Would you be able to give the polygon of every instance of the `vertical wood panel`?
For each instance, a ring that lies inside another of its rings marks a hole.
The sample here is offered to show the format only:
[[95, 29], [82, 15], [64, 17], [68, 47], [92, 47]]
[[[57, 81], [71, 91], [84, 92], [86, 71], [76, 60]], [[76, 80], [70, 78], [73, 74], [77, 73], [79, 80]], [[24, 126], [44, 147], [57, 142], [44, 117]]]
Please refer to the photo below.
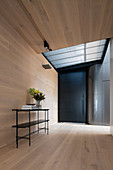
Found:
[[[6, 144], [8, 144], [15, 141], [15, 129], [12, 129], [12, 124], [15, 124], [15, 113], [10, 110], [13, 108], [19, 108], [24, 104], [25, 104], [31, 100], [31, 102], [33, 98], [29, 99], [28, 90], [31, 86], [42, 91], [46, 94], [46, 98], [45, 102], [42, 102], [44, 108], [45, 107], [50, 108], [50, 116], [51, 124], [56, 123], [57, 121], [57, 73], [53, 68], [49, 70], [45, 70], [42, 66], [42, 64], [47, 64], [47, 62], [44, 57], [40, 54], [36, 54], [36, 52], [32, 50], [32, 49], [20, 35], [13, 28], [7, 21], [3, 16], [0, 16], [0, 146]], [[21, 122], [25, 117], [23, 114]]]

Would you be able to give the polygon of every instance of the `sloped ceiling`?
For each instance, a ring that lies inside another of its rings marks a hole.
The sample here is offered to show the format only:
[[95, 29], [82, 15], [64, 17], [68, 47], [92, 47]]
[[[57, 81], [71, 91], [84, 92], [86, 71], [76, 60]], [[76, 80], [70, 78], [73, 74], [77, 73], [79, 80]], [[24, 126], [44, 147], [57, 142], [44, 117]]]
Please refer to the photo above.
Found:
[[0, 17], [4, 17], [11, 26], [20, 34], [36, 53], [40, 53], [45, 51], [43, 45], [43, 41], [46, 40], [49, 44], [51, 49], [53, 50], [57, 49], [76, 45], [97, 40], [113, 37], [113, 0], [0, 0]]

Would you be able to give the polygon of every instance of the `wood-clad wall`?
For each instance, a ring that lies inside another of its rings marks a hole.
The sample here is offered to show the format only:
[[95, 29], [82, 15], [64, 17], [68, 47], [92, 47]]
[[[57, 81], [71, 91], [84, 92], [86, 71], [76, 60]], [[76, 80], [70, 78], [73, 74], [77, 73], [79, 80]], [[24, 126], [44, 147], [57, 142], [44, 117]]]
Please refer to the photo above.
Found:
[[7, 21], [1, 16], [0, 17], [0, 147], [11, 143], [15, 141], [15, 131], [16, 130], [12, 129], [12, 125], [15, 124], [15, 114], [16, 113], [12, 112], [12, 108], [19, 108], [24, 104], [26, 104], [26, 102], [29, 102], [28, 97], [28, 90], [31, 86], [32, 87], [39, 89], [45, 93], [46, 94], [46, 98], [45, 102], [42, 103], [44, 108], [45, 107], [50, 108], [50, 119], [51, 124], [56, 123], [57, 121], [57, 73], [53, 68], [49, 70], [45, 70], [42, 66], [42, 64], [47, 64], [46, 60], [41, 54], [37, 54], [26, 42], [13, 28], [11, 24], [10, 26]]

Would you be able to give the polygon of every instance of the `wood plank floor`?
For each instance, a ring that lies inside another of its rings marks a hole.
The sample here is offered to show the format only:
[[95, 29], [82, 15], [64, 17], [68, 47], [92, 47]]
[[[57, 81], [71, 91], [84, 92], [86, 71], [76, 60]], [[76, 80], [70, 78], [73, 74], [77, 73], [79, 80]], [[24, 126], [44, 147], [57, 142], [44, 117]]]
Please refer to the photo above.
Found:
[[27, 140], [19, 141], [19, 148], [16, 150], [15, 145], [11, 145], [0, 149], [0, 170], [113, 170], [113, 138], [108, 131], [110, 131], [109, 127], [101, 126], [82, 125], [78, 124], [61, 123], [55, 125], [52, 127], [49, 135], [45, 135], [44, 133], [32, 135], [32, 144], [29, 148]]

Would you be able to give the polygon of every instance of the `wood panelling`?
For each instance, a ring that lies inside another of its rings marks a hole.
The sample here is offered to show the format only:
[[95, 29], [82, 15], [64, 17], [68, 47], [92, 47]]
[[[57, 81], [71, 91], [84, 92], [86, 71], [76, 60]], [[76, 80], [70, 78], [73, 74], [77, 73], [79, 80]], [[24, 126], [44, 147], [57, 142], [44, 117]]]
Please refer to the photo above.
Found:
[[14, 1], [16, 0], [10, 0], [12, 1], [4, 0], [6, 1], [1, 1], [0, 4], [0, 13], [7, 21], [24, 39], [32, 48], [34, 50], [38, 53], [42, 52], [43, 51], [42, 47], [43, 45], [43, 41], [37, 33], [35, 29], [29, 20], [26, 14], [21, 7], [17, 1], [18, 0]]
[[[12, 110], [12, 108], [20, 108], [24, 104], [28, 103], [33, 99], [28, 94], [28, 90], [31, 86], [42, 91], [46, 94], [46, 100], [42, 102], [43, 107], [50, 108], [50, 119], [52, 124], [57, 122], [57, 73], [53, 68], [49, 70], [45, 70], [42, 66], [42, 64], [46, 64], [48, 63], [45, 59], [41, 54], [37, 54], [30, 44], [26, 42], [26, 39], [19, 34], [17, 30], [13, 27], [14, 25], [13, 18], [12, 21], [13, 23], [10, 23], [5, 16], [0, 15], [0, 146], [5, 145], [3, 144], [8, 144], [15, 141], [15, 129], [12, 129], [12, 125], [15, 124], [15, 114]], [[32, 32], [31, 35], [37, 39], [37, 41], [41, 41], [38, 36]], [[16, 14], [14, 16], [12, 8], [11, 14], [9, 18], [12, 17], [16, 18]], [[25, 22], [28, 22], [22, 13], [18, 10], [17, 15], [20, 13], [22, 14]], [[6, 5], [5, 10], [8, 16], [9, 7]], [[16, 7], [16, 0], [15, 2], [15, 6], [12, 6], [8, 0], [7, 4], [9, 4], [11, 8]], [[22, 122], [25, 118], [26, 120], [24, 113], [21, 118], [20, 118]], [[15, 26], [19, 23], [15, 19]], [[2, 1], [1, 3], [5, 3], [6, 1]], [[30, 28], [27, 29], [30, 31]], [[16, 8], [15, 11], [16, 12]]]
[[50, 0], [0, 0], [0, 13], [7, 21], [21, 36], [31, 47], [35, 52], [39, 53], [44, 51], [43, 40], [46, 39], [49, 44], [51, 49], [57, 49], [65, 47], [84, 43], [85, 42], [89, 42], [101, 39], [113, 37], [113, 21], [112, 17], [113, 13], [113, 0]]
[[109, 133], [109, 127], [101, 126], [82, 125], [70, 124], [62, 123], [64, 124], [56, 124], [51, 130], [49, 135], [39, 134], [32, 136], [32, 144], [29, 148], [28, 141], [20, 141], [20, 145], [18, 149], [15, 148], [11, 145], [0, 150], [0, 168], [5, 170], [9, 169], [14, 170], [31, 170], [31, 169], [35, 170], [39, 169], [40, 170], [113, 170], [113, 160], [112, 162], [113, 154], [113, 141], [112, 137]]

